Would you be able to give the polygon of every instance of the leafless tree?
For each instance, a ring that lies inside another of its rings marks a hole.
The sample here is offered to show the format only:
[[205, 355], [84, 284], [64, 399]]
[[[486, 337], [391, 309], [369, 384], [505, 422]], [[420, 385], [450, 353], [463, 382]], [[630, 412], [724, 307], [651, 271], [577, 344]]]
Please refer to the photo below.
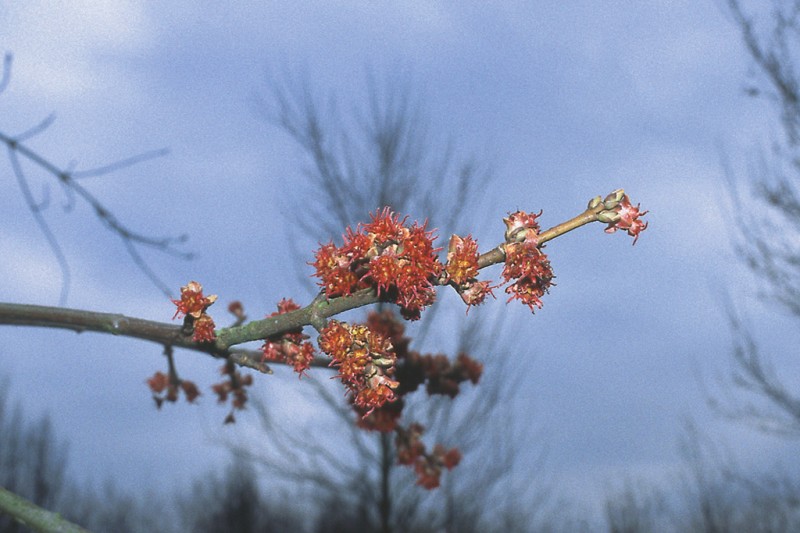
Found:
[[[4, 380], [0, 382], [0, 486], [26, 498], [44, 508], [53, 509], [60, 506], [67, 490], [66, 469], [66, 445], [56, 440], [50, 420], [44, 417], [33, 423], [27, 421], [20, 406], [12, 406], [8, 397], [8, 381]], [[22, 531], [21, 527], [8, 517], [0, 515], [0, 531], [5, 532]]]
[[[44, 214], [51, 205], [47, 180], [42, 186], [43, 193], [42, 198], [37, 198], [32, 187], [31, 169], [40, 171], [47, 177], [54, 178], [65, 196], [64, 211], [71, 211], [79, 201], [88, 205], [102, 225], [119, 237], [132, 261], [149, 280], [165, 295], [170, 296], [172, 292], [149, 265], [141, 252], [141, 248], [150, 248], [182, 259], [190, 259], [193, 255], [180, 249], [187, 238], [186, 234], [176, 237], [156, 237], [133, 230], [121, 221], [90, 189], [84, 180], [104, 176], [139, 163], [166, 155], [169, 151], [162, 149], [149, 151], [95, 168], [81, 169], [58, 166], [34, 150], [27, 144], [30, 140], [46, 131], [55, 122], [55, 114], [50, 114], [38, 124], [23, 132], [12, 135], [5, 132], [0, 132], [0, 142], [6, 146], [12, 170], [25, 202], [54, 256], [62, 274], [62, 284], [59, 306], [66, 303], [69, 291], [71, 274], [67, 256], [51, 228], [52, 224]], [[8, 53], [4, 56], [2, 76], [0, 80], [0, 95], [11, 80], [12, 55]]]
[[[772, 142], [769, 151], [754, 156], [749, 172], [749, 186], [743, 188], [731, 168], [726, 166], [737, 227], [736, 252], [761, 282], [761, 295], [800, 320], [800, 192], [797, 187], [800, 176], [800, 78], [797, 71], [800, 51], [800, 1], [778, 1], [759, 3], [756, 11], [748, 12], [742, 1], [726, 0], [726, 10], [739, 29], [754, 69], [747, 94], [763, 98], [773, 106], [779, 118], [781, 134]], [[733, 354], [732, 384], [746, 395], [737, 399], [715, 400], [715, 406], [728, 416], [750, 422], [762, 429], [785, 434], [800, 435], [800, 393], [793, 390], [773, 367], [773, 359], [759, 348], [756, 338], [744, 324], [736, 309], [731, 306], [729, 315], [736, 342]], [[793, 347], [786, 346], [787, 354]]]
[[[426, 399], [426, 406], [407, 404], [403, 417], [424, 423], [434, 441], [458, 446], [466, 456], [461, 466], [446, 474], [442, 487], [432, 494], [412, 485], [411, 474], [396, 467], [392, 434], [368, 434], [353, 425], [355, 415], [339, 394], [312, 377], [308, 384], [349, 433], [344, 438], [357, 461], [334, 452], [343, 445], [319, 438], [320, 431], [288, 432], [277, 419], [268, 400], [255, 403], [262, 429], [272, 445], [256, 448], [250, 443], [233, 443], [235, 452], [290, 480], [312, 483], [315, 493], [360, 517], [362, 526], [374, 531], [408, 530], [465, 531], [485, 529], [488, 520], [509, 520], [508, 527], [526, 528], [541, 505], [540, 478], [523, 483], [522, 477], [513, 475], [507, 466], [530, 449], [523, 444], [532, 440], [529, 418], [516, 424], [506, 413], [516, 381], [509, 362], [510, 345], [502, 339], [503, 323], [489, 319], [453, 330], [453, 322], [464, 320], [464, 308], [460, 301], [454, 315], [428, 309], [412, 335], [415, 346], [441, 327], [457, 340], [455, 350], [480, 357], [488, 369], [473, 395], [463, 393], [456, 398]], [[460, 159], [453, 142], [442, 142], [430, 134], [421, 104], [407, 78], [379, 82], [368, 73], [365, 94], [344, 100], [333, 97], [320, 98], [309, 81], [288, 76], [271, 80], [268, 97], [260, 101], [265, 116], [300, 147], [305, 159], [305, 186], [295, 203], [287, 203], [300, 233], [313, 243], [344, 232], [345, 226], [352, 226], [385, 205], [400, 213], [431, 213], [430, 225], [446, 238], [452, 232], [460, 232], [481, 213], [480, 200], [492, 176], [488, 167], [470, 158]], [[319, 531], [337, 530], [325, 517], [320, 520]]]
[[698, 429], [696, 423], [687, 420], [680, 437], [679, 448], [682, 462], [671, 479], [659, 482], [626, 482], [622, 490], [610, 494], [606, 500], [606, 526], [610, 532], [686, 532], [709, 533], [740, 531], [767, 533], [796, 531], [800, 525], [800, 509], [796, 484], [781, 475], [744, 473], [743, 469], [723, 446]]
[[645, 486], [644, 484], [627, 481], [622, 489], [606, 498], [605, 513], [606, 523], [609, 533], [642, 533], [663, 531], [663, 524], [668, 515], [664, 496], [660, 490]]

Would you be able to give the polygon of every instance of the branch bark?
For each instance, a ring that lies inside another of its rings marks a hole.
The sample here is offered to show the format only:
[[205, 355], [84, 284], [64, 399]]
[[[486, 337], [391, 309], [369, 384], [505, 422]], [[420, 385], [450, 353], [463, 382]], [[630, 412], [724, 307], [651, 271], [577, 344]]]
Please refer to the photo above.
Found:
[[0, 512], [6, 513], [23, 525], [41, 533], [88, 533], [88, 531], [66, 520], [56, 513], [52, 513], [5, 489], [0, 486]]

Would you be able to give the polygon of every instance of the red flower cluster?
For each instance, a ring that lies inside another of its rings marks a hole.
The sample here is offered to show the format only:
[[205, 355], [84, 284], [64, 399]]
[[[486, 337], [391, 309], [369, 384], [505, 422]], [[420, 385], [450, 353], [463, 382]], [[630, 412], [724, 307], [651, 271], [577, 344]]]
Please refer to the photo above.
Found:
[[[262, 348], [265, 360], [285, 362], [293, 367], [296, 372], [302, 377], [303, 373], [309, 368], [315, 353], [313, 345], [306, 341], [309, 337], [302, 333], [302, 328], [276, 335], [266, 338]], [[278, 311], [268, 315], [272, 317], [290, 312], [301, 308], [292, 300], [283, 298], [278, 305]]]
[[369, 330], [389, 340], [393, 348], [395, 358], [393, 377], [398, 384], [394, 389], [395, 401], [386, 404], [367, 413], [366, 409], [354, 406], [361, 417], [359, 423], [362, 428], [387, 432], [395, 430], [404, 404], [402, 399], [405, 395], [418, 389], [420, 385], [425, 384], [428, 394], [443, 394], [452, 397], [458, 395], [460, 383], [469, 380], [476, 385], [482, 372], [482, 365], [465, 354], [460, 354], [455, 362], [451, 362], [445, 355], [424, 355], [409, 349], [410, 338], [404, 336], [404, 326], [391, 311], [385, 309], [382, 313], [372, 312], [368, 315], [367, 326]]
[[212, 385], [212, 390], [217, 395], [219, 403], [226, 403], [230, 395], [232, 399], [231, 404], [231, 410], [224, 420], [224, 424], [235, 423], [234, 409], [243, 410], [249, 398], [245, 387], [252, 385], [253, 381], [252, 375], [248, 374], [242, 375], [233, 364], [229, 362], [222, 366], [220, 370], [221, 374], [229, 377], [218, 383]]
[[320, 284], [328, 297], [345, 296], [361, 288], [373, 287], [391, 301], [396, 302], [407, 319], [418, 319], [422, 309], [431, 304], [435, 300], [434, 282], [443, 269], [433, 245], [434, 234], [426, 230], [426, 223], [421, 226], [416, 223], [408, 227], [406, 223], [407, 217], [402, 220], [387, 207], [371, 215], [371, 223], [358, 225], [355, 231], [347, 227], [342, 248], [331, 243], [321, 246], [315, 254], [315, 276], [321, 279]]
[[201, 284], [195, 281], [191, 281], [185, 286], [181, 287], [181, 296], [180, 300], [171, 299], [177, 308], [172, 320], [181, 316], [185, 315], [185, 322], [193, 327], [193, 340], [196, 342], [213, 342], [216, 338], [214, 333], [215, 325], [213, 320], [206, 312], [207, 308], [217, 300], [217, 295], [204, 296]]
[[390, 378], [394, 371], [395, 356], [391, 344], [387, 338], [373, 331], [366, 325], [351, 325], [333, 320], [322, 331], [318, 340], [320, 348], [332, 358], [331, 366], [337, 367], [339, 371], [338, 376], [353, 395], [352, 400], [355, 406], [366, 411], [364, 416], [368, 415], [374, 410], [395, 399], [394, 390], [399, 383]]
[[420, 360], [427, 380], [426, 389], [429, 395], [440, 394], [454, 398], [460, 391], [460, 383], [469, 380], [474, 384], [478, 383], [484, 366], [464, 353], [460, 353], [454, 365], [445, 355], [440, 354], [432, 356], [428, 355], [421, 356]]
[[424, 443], [420, 440], [424, 429], [420, 424], [413, 424], [407, 429], [398, 427], [396, 433], [396, 446], [399, 463], [405, 465], [414, 465], [417, 476], [417, 483], [427, 489], [432, 489], [440, 486], [440, 478], [443, 467], [451, 470], [461, 461], [461, 452], [456, 448], [446, 449], [440, 444], [435, 445], [432, 453], [426, 453]]
[[189, 380], [173, 379], [162, 372], [158, 371], [146, 381], [153, 393], [153, 398], [158, 408], [160, 409], [164, 401], [172, 402], [176, 402], [180, 391], [183, 391], [187, 401], [192, 404], [200, 394], [196, 385]]
[[613, 233], [619, 229], [625, 231], [634, 238], [633, 245], [638, 239], [639, 234], [647, 228], [648, 223], [641, 220], [640, 217], [645, 215], [649, 211], [640, 211], [640, 203], [633, 207], [627, 195], [623, 195], [621, 200], [614, 210], [619, 216], [617, 220], [610, 222], [608, 226], [605, 230], [606, 233]]
[[492, 294], [492, 288], [489, 281], [477, 281], [478, 269], [478, 259], [479, 255], [477, 242], [470, 236], [463, 238], [454, 234], [450, 239], [447, 256], [447, 262], [444, 268], [448, 278], [448, 282], [454, 286], [462, 299], [467, 305], [467, 313], [471, 306], [482, 304], [488, 294]]
[[504, 220], [507, 228], [505, 233], [506, 241], [504, 248], [506, 257], [504, 269], [502, 275], [505, 281], [516, 280], [504, 290], [511, 295], [509, 301], [516, 298], [523, 302], [534, 312], [534, 307], [542, 308], [541, 297], [548, 291], [554, 277], [549, 261], [545, 253], [541, 251], [537, 240], [540, 229], [536, 219], [542, 214], [529, 214], [523, 211], [517, 211]]

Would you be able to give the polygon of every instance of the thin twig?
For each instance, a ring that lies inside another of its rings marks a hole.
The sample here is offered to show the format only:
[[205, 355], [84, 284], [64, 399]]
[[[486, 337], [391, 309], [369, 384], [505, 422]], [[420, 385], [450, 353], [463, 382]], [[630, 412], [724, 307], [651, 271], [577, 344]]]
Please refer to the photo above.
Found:
[[22, 143], [21, 140], [42, 132], [53, 121], [53, 114], [40, 124], [19, 136], [11, 136], [0, 132], [0, 141], [8, 146], [12, 168], [28, 205], [58, 262], [62, 275], [62, 286], [60, 305], [64, 304], [67, 298], [70, 274], [66, 258], [52, 230], [41, 213], [45, 205], [36, 202], [32, 195], [27, 177], [19, 160], [20, 155], [57, 178], [64, 189], [68, 199], [66, 208], [70, 208], [76, 195], [90, 205], [102, 223], [121, 238], [129, 255], [134, 263], [157, 288], [168, 297], [173, 296], [168, 287], [149, 266], [138, 251], [136, 245], [142, 245], [154, 248], [164, 253], [184, 259], [191, 259], [194, 255], [177, 249], [176, 245], [187, 241], [186, 234], [175, 237], [152, 237], [131, 230], [120, 222], [94, 195], [76, 181], [75, 176], [82, 177], [99, 176], [166, 154], [166, 150], [151, 151], [104, 166], [83, 171], [73, 171], [60, 168]]

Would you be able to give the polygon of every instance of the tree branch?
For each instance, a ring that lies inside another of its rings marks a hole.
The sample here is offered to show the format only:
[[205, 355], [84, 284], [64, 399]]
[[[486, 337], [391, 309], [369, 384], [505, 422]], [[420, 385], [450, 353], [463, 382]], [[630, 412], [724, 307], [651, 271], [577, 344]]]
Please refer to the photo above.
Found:
[[[253, 321], [242, 326], [228, 328], [218, 331], [216, 345], [220, 350], [240, 343], [263, 339], [267, 337], [310, 324], [319, 330], [323, 327], [325, 319], [352, 309], [382, 301], [373, 288], [358, 290], [349, 296], [325, 299], [323, 294], [304, 308], [261, 320]], [[539, 234], [538, 239], [539, 246], [581, 226], [599, 220], [598, 215], [607, 211], [602, 202], [594, 207], [588, 208], [579, 215]], [[478, 265], [480, 269], [506, 261], [502, 243], [478, 258]], [[439, 285], [445, 285], [445, 279], [437, 280]]]
[[[374, 288], [360, 290], [348, 296], [326, 299], [323, 292], [304, 308], [242, 325], [216, 330], [216, 342], [195, 342], [182, 326], [130, 317], [121, 314], [23, 304], [0, 303], [0, 325], [12, 325], [69, 329], [78, 332], [91, 331], [148, 340], [166, 346], [178, 347], [206, 353], [216, 357], [231, 359], [236, 364], [269, 373], [269, 368], [262, 361], [261, 351], [245, 350], [231, 350], [232, 346], [246, 342], [261, 340], [307, 326], [312, 326], [319, 331], [325, 326], [327, 318], [359, 307], [383, 301]], [[598, 198], [590, 202], [591, 206], [579, 215], [539, 234], [538, 246], [590, 222], [601, 221], [610, 212]], [[502, 244], [478, 257], [478, 264], [480, 269], [506, 261]], [[326, 359], [316, 359], [312, 366], [327, 366]], [[444, 286], [447, 280], [443, 277], [434, 282]], [[611, 194], [622, 195], [621, 190]]]
[[6, 513], [23, 525], [31, 528], [36, 531], [44, 533], [88, 533], [88, 531], [62, 518], [59, 514], [48, 511], [17, 495], [0, 486], [0, 512]]
[[68, 329], [78, 333], [89, 331], [146, 340], [163, 345], [184, 348], [209, 354], [215, 357], [229, 358], [238, 365], [254, 369], [266, 373], [271, 373], [270, 368], [261, 361], [263, 355], [260, 351], [219, 349], [212, 343], [199, 343], [192, 341], [191, 334], [187, 335], [181, 326], [136, 318], [116, 313], [107, 313], [55, 307], [7, 303], [0, 303], [0, 325], [10, 325]]

